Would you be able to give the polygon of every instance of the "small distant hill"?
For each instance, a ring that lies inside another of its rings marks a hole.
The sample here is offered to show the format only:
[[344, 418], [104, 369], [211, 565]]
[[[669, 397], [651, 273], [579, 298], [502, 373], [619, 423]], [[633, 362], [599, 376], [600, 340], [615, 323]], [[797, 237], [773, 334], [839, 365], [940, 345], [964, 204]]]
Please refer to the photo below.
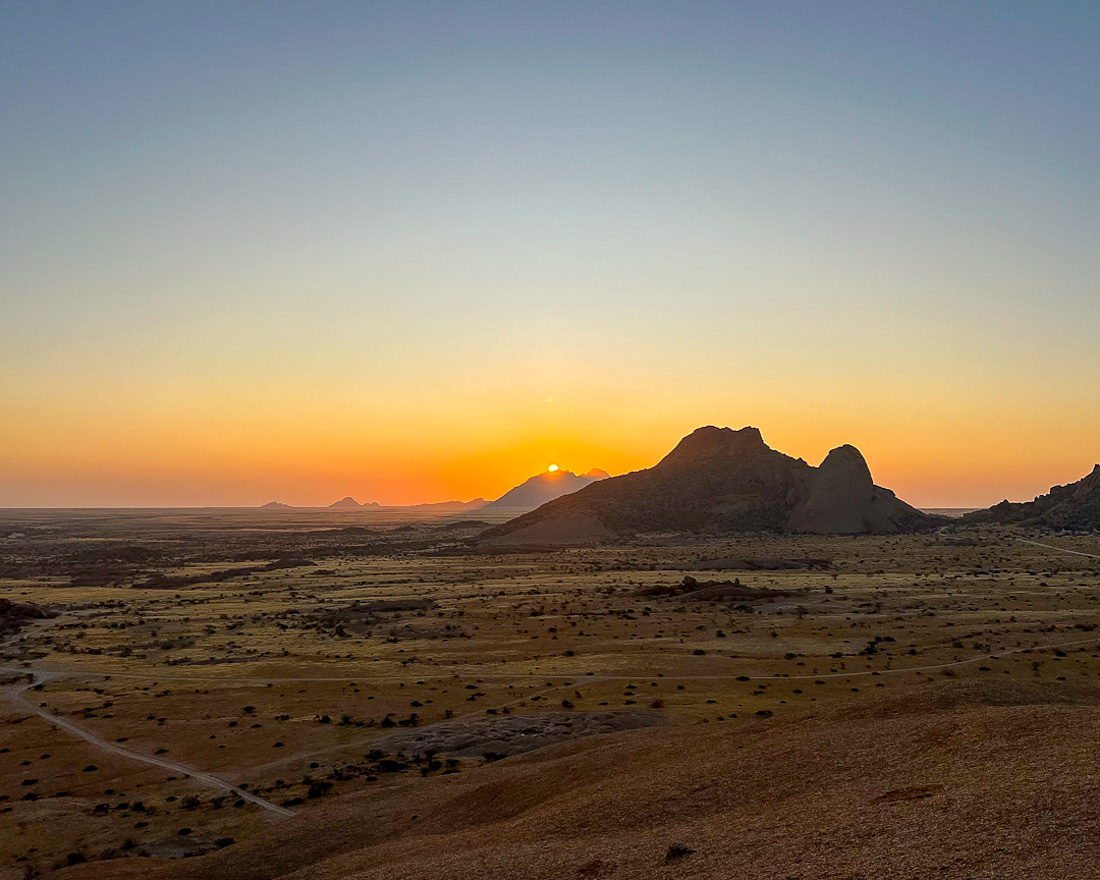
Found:
[[821, 534], [887, 534], [928, 529], [944, 522], [901, 501], [890, 490], [875, 485], [865, 459], [855, 447], [846, 444], [831, 451], [819, 468], [767, 447], [755, 426], [737, 430], [706, 426], [683, 438], [669, 454], [652, 468], [594, 482], [485, 533], [486, 545], [582, 543], [641, 532], [686, 531], [715, 534], [749, 531], [799, 532]]
[[570, 471], [547, 471], [532, 477], [509, 491], [494, 501], [484, 505], [481, 509], [482, 513], [505, 512], [520, 513], [533, 510], [548, 502], [567, 494], [575, 492], [598, 481], [607, 479], [607, 473], [599, 469], [594, 469], [585, 475], [578, 475]]
[[293, 509], [291, 505], [276, 501], [270, 501], [270, 502], [263, 504], [260, 509]]
[[1096, 464], [1089, 475], [1074, 483], [1052, 487], [1048, 494], [1036, 497], [1033, 501], [1016, 503], [1005, 500], [990, 508], [970, 513], [962, 517], [962, 522], [1012, 524], [1084, 531], [1100, 530], [1100, 464]]
[[358, 503], [352, 496], [347, 496], [327, 506], [330, 509], [350, 509], [377, 508], [381, 506], [376, 502], [369, 502], [362, 504]]

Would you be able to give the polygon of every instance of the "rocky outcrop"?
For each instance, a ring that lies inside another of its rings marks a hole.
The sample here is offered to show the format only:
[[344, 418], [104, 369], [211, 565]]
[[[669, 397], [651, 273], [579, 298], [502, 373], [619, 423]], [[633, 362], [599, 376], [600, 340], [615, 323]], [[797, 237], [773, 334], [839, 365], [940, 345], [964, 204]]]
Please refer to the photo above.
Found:
[[0, 597], [0, 635], [6, 635], [33, 621], [57, 618], [57, 613], [32, 603], [17, 603]]
[[32, 603], [17, 603], [4, 598], [0, 598], [0, 617], [11, 619], [34, 620], [49, 619], [58, 616], [54, 612]]
[[1029, 502], [1015, 503], [1006, 500], [988, 509], [967, 514], [961, 519], [965, 522], [989, 522], [1085, 531], [1100, 530], [1100, 464], [1096, 464], [1089, 475], [1074, 483], [1052, 487], [1048, 494], [1040, 496]]
[[891, 490], [876, 486], [864, 457], [853, 445], [843, 445], [832, 450], [813, 475], [806, 498], [793, 510], [787, 524], [787, 531], [820, 534], [888, 534], [918, 530], [929, 523], [929, 516], [900, 500]]
[[700, 581], [687, 574], [679, 584], [659, 584], [640, 589], [634, 594], [641, 597], [675, 598], [683, 602], [733, 602], [750, 603], [788, 597], [795, 594], [789, 591], [783, 591], [766, 588], [756, 588], [743, 585], [739, 579], [731, 581]]
[[863, 457], [850, 445], [833, 451], [820, 469], [770, 448], [754, 426], [736, 430], [707, 426], [690, 433], [653, 468], [599, 481], [488, 531], [483, 538], [500, 546], [523, 536], [529, 544], [539, 524], [569, 521], [574, 532], [581, 514], [593, 525], [593, 534], [628, 535], [643, 532], [684, 531], [715, 534], [751, 531], [801, 531], [830, 534], [907, 532], [933, 526], [940, 521], [900, 501], [888, 490], [874, 485]]

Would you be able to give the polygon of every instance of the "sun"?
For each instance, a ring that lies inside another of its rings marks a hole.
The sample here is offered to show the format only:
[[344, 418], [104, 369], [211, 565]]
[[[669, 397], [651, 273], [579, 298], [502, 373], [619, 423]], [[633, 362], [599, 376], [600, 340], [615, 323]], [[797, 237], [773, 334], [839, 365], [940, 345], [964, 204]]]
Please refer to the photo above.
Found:
[[559, 470], [559, 466], [555, 464], [550, 464], [548, 468], [549, 473], [550, 472], [555, 472]]

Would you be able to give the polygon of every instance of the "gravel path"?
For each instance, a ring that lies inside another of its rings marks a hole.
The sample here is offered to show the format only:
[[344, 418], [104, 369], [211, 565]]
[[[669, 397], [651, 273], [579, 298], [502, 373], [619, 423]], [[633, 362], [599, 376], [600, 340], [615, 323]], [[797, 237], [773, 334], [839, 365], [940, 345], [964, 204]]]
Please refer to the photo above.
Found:
[[96, 734], [70, 720], [55, 715], [28, 698], [25, 693], [29, 689], [48, 680], [48, 674], [11, 667], [0, 667], [1, 672], [28, 674], [32, 677], [26, 682], [6, 688], [0, 694], [8, 702], [21, 710], [35, 714], [49, 723], [88, 743], [99, 750], [130, 760], [153, 766], [186, 776], [209, 788], [214, 788], [256, 805], [282, 819], [296, 815], [293, 811], [268, 801], [219, 778], [186, 765], [139, 753], [103, 739]]
[[1092, 558], [1100, 558], [1100, 554], [1093, 554], [1060, 547], [1053, 545], [1038, 542], [1025, 539], [1017, 539], [1018, 542], [1054, 550], [1066, 553]]

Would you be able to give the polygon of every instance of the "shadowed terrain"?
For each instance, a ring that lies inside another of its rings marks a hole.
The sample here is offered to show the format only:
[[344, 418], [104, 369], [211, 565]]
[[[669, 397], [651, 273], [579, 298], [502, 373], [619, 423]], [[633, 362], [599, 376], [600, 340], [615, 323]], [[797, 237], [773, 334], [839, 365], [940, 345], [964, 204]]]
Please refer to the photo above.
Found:
[[[868, 878], [957, 877], [1040, 878], [1089, 877], [1100, 854], [1100, 815], [1093, 792], [1099, 780], [1092, 745], [1100, 734], [1100, 710], [1063, 703], [1059, 693], [961, 694], [957, 684], [874, 707], [862, 705], [770, 723], [754, 722], [675, 730], [648, 730], [554, 748], [494, 765], [466, 778], [441, 779], [379, 798], [353, 794], [246, 845], [159, 872], [135, 874], [133, 864], [117, 863], [118, 872], [74, 871], [73, 876], [197, 878], [215, 876], [245, 880], [276, 878], [474, 878], [651, 877]], [[1034, 705], [988, 706], [1005, 699]], [[979, 704], [969, 709], [953, 705], [957, 700]]]

